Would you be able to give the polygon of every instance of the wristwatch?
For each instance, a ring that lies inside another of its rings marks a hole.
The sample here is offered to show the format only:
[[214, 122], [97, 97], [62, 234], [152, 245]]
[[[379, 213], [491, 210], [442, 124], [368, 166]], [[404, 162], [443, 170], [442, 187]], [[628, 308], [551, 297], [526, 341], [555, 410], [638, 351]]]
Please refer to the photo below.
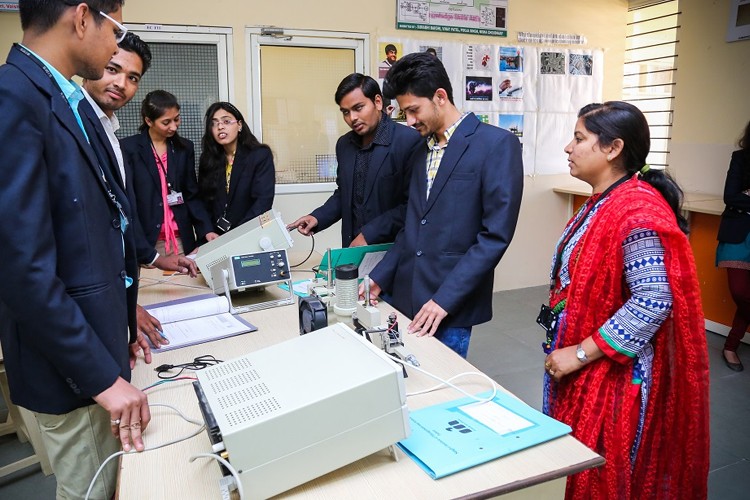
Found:
[[585, 352], [582, 347], [582, 343], [577, 346], [576, 353], [576, 355], [578, 359], [581, 363], [587, 363], [589, 360]]

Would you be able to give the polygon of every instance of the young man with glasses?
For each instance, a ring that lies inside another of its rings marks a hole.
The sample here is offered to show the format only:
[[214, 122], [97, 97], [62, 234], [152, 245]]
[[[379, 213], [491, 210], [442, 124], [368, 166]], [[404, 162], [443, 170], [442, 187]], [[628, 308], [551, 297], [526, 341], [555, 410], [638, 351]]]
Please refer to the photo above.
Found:
[[[122, 0], [91, 0], [87, 3], [22, 0], [18, 2], [24, 38], [11, 48], [6, 64], [0, 68], [0, 207], [0, 269], [5, 284], [0, 289], [0, 333], [12, 402], [35, 412], [58, 484], [57, 498], [83, 498], [100, 463], [122, 446], [125, 451], [144, 449], [141, 433], [151, 420], [146, 395], [130, 384], [129, 343], [136, 339], [135, 304], [137, 293], [137, 265], [132, 231], [127, 230], [130, 204], [116, 176], [117, 167], [92, 147], [97, 132], [86, 119], [88, 104], [72, 78], [75, 74], [89, 80], [99, 79], [125, 31], [120, 22]], [[106, 467], [90, 498], [111, 498], [116, 485], [116, 462]]]

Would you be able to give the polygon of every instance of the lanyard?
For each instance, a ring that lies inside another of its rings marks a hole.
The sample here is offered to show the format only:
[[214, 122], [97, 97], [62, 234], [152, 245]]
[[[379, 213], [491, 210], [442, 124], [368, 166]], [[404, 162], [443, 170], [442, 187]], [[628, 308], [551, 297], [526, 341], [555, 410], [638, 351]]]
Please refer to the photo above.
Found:
[[[109, 199], [117, 210], [119, 215], [121, 236], [123, 251], [123, 255], [125, 255], [125, 250], [124, 235], [129, 225], [129, 221], [124, 211], [122, 206], [113, 192], [105, 174], [99, 152], [89, 141], [89, 144], [97, 159], [99, 171], [106, 191]], [[39, 66], [45, 73], [52, 82], [54, 86], [60, 90], [60, 94], [63, 100], [68, 103], [70, 110], [75, 113], [67, 98], [57, 83], [49, 68], [44, 64], [28, 50], [20, 44], [16, 44], [16, 47], [26, 56]], [[130, 287], [133, 283], [133, 279], [126, 275], [124, 278], [126, 288]], [[88, 139], [83, 123], [81, 122], [82, 131], [84, 135]]]
[[67, 98], [59, 87], [54, 77], [47, 66], [44, 64], [33, 54], [25, 47], [19, 44], [14, 44], [22, 53], [28, 57], [42, 69], [48, 77], [60, 91], [61, 96], [65, 102], [68, 102]]
[[149, 136], [149, 140], [158, 168], [160, 168], [164, 176], [167, 186], [169, 193], [174, 191], [168, 178], [167, 174], [167, 170], [162, 161], [158, 153], [155, 148], [155, 146]]
[[[16, 44], [16, 47], [26, 56], [40, 67], [58, 90], [60, 90], [60, 95], [64, 101], [70, 105], [68, 100], [47, 66], [43, 63], [23, 45]], [[101, 165], [102, 161], [96, 148], [92, 145], [91, 147], [99, 163], [98, 167], [106, 190], [109, 198], [120, 213], [121, 220], [127, 220], [121, 205], [112, 191], [103, 169]], [[123, 233], [125, 230], [123, 227]]]
[[588, 206], [583, 207], [581, 215], [566, 236], [560, 243], [556, 249], [555, 258], [552, 275], [551, 274], [550, 290], [554, 289], [554, 282], [562, 266], [562, 255], [566, 247], [577, 232], [585, 222], [588, 216], [595, 206], [603, 200], [618, 186], [631, 177], [626, 174], [606, 189], [595, 202], [588, 203]]

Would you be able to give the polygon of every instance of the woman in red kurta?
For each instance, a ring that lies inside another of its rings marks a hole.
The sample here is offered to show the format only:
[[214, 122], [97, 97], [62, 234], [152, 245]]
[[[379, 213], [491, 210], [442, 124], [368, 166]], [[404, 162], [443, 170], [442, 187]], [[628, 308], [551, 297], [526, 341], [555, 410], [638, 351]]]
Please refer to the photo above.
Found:
[[607, 459], [604, 466], [569, 477], [565, 498], [648, 499], [706, 498], [709, 449], [708, 363], [704, 321], [693, 257], [685, 232], [687, 225], [679, 212], [681, 190], [664, 172], [651, 169], [644, 163], [650, 147], [647, 121], [637, 108], [621, 101], [585, 106], [580, 112], [573, 140], [566, 148], [572, 175], [592, 185], [593, 195], [570, 221], [556, 249], [551, 279], [550, 305], [558, 315], [557, 324], [548, 335], [546, 346], [544, 407], [547, 413], [571, 426], [575, 437]]

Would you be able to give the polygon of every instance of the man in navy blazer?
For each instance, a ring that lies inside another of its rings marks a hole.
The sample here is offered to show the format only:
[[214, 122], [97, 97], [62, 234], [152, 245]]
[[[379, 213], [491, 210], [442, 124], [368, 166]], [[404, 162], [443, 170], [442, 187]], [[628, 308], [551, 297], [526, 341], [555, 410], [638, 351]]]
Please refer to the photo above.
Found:
[[[78, 4], [32, 0], [20, 0], [19, 9], [24, 32], [22, 45], [14, 45], [0, 71], [0, 200], [0, 273], [4, 281], [0, 291], [0, 334], [12, 401], [35, 412], [58, 484], [58, 498], [82, 498], [97, 467], [122, 443], [125, 450], [144, 450], [141, 433], [151, 419], [145, 394], [131, 385], [128, 346], [135, 337], [135, 303], [137, 292], [137, 266], [132, 235], [125, 227], [130, 207], [126, 196], [96, 138], [96, 131], [86, 118], [88, 105], [79, 88], [71, 79], [74, 74], [91, 79], [100, 78], [121, 34], [121, 0], [94, 0]], [[104, 470], [105, 481], [97, 481], [94, 498], [110, 498], [115, 488], [116, 466]]]
[[381, 290], [389, 292], [392, 305], [413, 319], [407, 330], [418, 335], [434, 335], [462, 356], [466, 358], [472, 325], [491, 320], [494, 270], [509, 245], [516, 227], [523, 187], [523, 170], [520, 143], [513, 133], [482, 123], [471, 113], [461, 114], [453, 103], [451, 83], [440, 60], [427, 53], [414, 53], [403, 57], [390, 70], [384, 82], [385, 97], [396, 98], [410, 125], [427, 139], [414, 159], [405, 224], [393, 247], [372, 273], [371, 297], [376, 297]]
[[337, 169], [337, 188], [325, 204], [303, 217], [288, 225], [289, 229], [296, 228], [305, 235], [326, 229], [338, 221], [342, 221], [342, 247], [392, 242], [403, 225], [411, 168], [409, 158], [422, 142], [418, 133], [412, 129], [393, 122], [383, 111], [383, 98], [377, 82], [369, 76], [353, 73], [343, 79], [336, 90], [335, 99], [347, 124], [352, 130], [338, 139], [336, 147]]

